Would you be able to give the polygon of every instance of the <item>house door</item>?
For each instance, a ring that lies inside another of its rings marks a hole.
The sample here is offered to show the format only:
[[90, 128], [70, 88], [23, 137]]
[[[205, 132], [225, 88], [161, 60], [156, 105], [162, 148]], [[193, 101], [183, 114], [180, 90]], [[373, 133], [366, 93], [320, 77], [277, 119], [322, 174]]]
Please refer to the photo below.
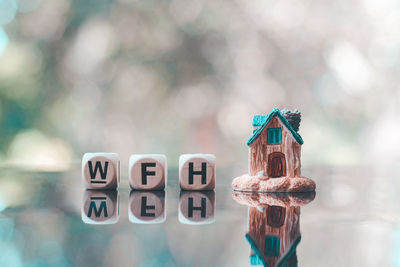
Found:
[[278, 152], [274, 152], [270, 154], [268, 158], [268, 168], [269, 166], [268, 176], [271, 177], [275, 178], [278, 177], [286, 176], [286, 166], [285, 157], [283, 153]]
[[284, 207], [278, 206], [269, 206], [267, 212], [267, 224], [272, 227], [277, 228], [281, 227], [283, 225], [285, 220], [286, 210]]

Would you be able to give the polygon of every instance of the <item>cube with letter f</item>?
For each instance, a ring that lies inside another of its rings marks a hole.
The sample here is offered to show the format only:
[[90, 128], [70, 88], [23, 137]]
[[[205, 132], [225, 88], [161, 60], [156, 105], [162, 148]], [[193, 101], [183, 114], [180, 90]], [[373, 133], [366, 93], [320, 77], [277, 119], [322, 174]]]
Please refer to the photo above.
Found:
[[165, 191], [161, 190], [144, 191], [132, 190], [130, 195], [130, 199], [128, 213], [129, 219], [132, 223], [145, 224], [155, 224], [164, 222], [166, 219], [166, 211], [165, 204], [166, 206], [165, 197]]
[[161, 154], [135, 154], [131, 156], [129, 162], [129, 182], [132, 189], [141, 190], [162, 190], [166, 187], [167, 181], [167, 163], [166, 156]]

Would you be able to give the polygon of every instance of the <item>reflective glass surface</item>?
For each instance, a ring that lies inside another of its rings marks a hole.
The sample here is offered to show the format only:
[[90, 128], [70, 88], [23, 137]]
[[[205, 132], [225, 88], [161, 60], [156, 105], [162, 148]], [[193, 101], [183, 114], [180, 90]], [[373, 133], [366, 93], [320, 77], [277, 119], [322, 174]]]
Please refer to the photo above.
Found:
[[217, 168], [217, 186], [215, 192], [179, 192], [177, 170], [169, 169], [168, 187], [165, 192], [131, 191], [127, 182], [127, 177], [122, 176], [122, 183], [118, 191], [87, 191], [82, 187], [79, 165], [72, 170], [60, 173], [48, 173], [28, 172], [16, 169], [2, 169], [0, 183], [1, 202], [0, 225], [0, 266], [248, 266], [252, 265], [285, 266], [396, 266], [399, 262], [400, 244], [398, 188], [397, 172], [393, 170], [372, 168], [363, 166], [334, 168], [330, 167], [304, 168], [303, 174], [314, 179], [317, 183], [316, 195], [257, 195], [233, 193], [229, 181], [236, 176], [228, 165]]

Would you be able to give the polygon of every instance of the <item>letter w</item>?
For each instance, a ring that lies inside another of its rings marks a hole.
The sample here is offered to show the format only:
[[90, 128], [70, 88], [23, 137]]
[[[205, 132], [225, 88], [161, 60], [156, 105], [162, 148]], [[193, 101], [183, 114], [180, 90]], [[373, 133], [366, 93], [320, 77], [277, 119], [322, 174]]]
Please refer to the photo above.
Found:
[[96, 178], [97, 170], [99, 170], [101, 178], [104, 179], [106, 179], [108, 167], [108, 163], [110, 162], [105, 162], [105, 164], [104, 171], [101, 164], [101, 162], [97, 161], [96, 162], [94, 170], [93, 169], [92, 161], [88, 161], [89, 171], [91, 179], [95, 179]]
[[108, 215], [106, 201], [101, 201], [99, 209], [97, 209], [95, 201], [91, 201], [89, 208], [88, 215], [88, 217], [91, 217], [92, 215], [93, 210], [96, 218], [97, 218], [101, 216], [102, 210], [104, 210], [104, 217], [108, 217]]

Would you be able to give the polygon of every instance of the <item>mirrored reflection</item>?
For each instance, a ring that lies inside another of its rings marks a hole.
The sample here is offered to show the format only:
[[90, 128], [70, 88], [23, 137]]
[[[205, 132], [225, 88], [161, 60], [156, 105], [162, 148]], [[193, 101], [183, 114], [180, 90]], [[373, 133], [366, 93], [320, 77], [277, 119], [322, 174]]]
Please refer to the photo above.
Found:
[[118, 191], [112, 190], [85, 190], [82, 203], [81, 217], [83, 222], [89, 224], [113, 224], [117, 222], [119, 218], [119, 195]]
[[164, 191], [140, 191], [132, 190], [130, 194], [129, 208], [128, 211], [129, 219], [132, 223], [145, 224], [155, 224], [165, 222], [166, 218], [166, 199]]
[[305, 205], [312, 201], [315, 197], [315, 192], [303, 193], [265, 193], [233, 192], [233, 198], [239, 203], [248, 206], [248, 232], [244, 235], [251, 248], [250, 260], [250, 264], [254, 266], [298, 266], [296, 249], [301, 239], [300, 228], [300, 206]]
[[195, 224], [197, 225], [214, 223], [215, 219], [214, 215], [215, 213], [215, 191], [181, 191], [180, 195], [179, 204], [179, 221], [184, 224]]

